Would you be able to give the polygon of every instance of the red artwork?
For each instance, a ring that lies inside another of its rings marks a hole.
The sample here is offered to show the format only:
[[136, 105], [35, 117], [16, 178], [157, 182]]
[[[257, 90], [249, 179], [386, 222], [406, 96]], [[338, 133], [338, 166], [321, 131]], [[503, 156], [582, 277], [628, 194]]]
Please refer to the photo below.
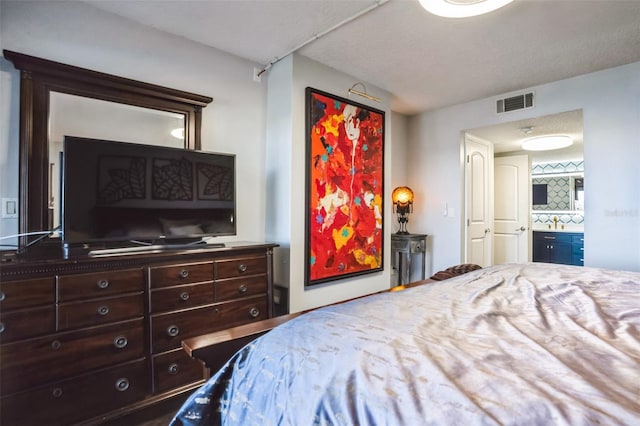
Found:
[[307, 284], [315, 284], [350, 276], [383, 270], [383, 182], [384, 112], [307, 87], [307, 203], [308, 207], [307, 228]]

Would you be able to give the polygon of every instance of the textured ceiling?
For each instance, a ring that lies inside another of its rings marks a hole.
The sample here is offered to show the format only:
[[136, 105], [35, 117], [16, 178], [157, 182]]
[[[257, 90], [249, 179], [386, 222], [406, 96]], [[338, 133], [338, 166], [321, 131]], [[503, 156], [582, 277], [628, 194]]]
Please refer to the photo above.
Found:
[[[534, 163], [549, 161], [572, 161], [583, 158], [583, 119], [582, 110], [575, 110], [555, 114], [531, 118], [474, 129], [468, 129], [467, 133], [493, 143], [495, 153], [523, 153], [521, 146], [525, 139], [547, 135], [556, 135], [560, 134], [570, 136], [574, 142], [572, 146], [559, 150], [527, 152]], [[528, 128], [528, 132], [523, 131]]]
[[[519, 0], [495, 12], [475, 18], [451, 19], [438, 17], [425, 12], [416, 0], [239, 0], [235, 1], [171, 0], [87, 0], [88, 4], [152, 27], [199, 42], [250, 60], [258, 64], [266, 65], [318, 35], [324, 35], [298, 50], [300, 54], [382, 88], [392, 94], [392, 111], [410, 114], [506, 93], [640, 60], [640, 0]], [[349, 19], [369, 9], [374, 9], [354, 20]]]

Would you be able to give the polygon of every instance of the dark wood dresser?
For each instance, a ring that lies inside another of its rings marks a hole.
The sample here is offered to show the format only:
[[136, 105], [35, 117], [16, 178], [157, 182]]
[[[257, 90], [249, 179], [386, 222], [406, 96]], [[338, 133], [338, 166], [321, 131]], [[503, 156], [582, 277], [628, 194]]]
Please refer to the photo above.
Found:
[[188, 356], [180, 346], [184, 339], [273, 317], [272, 294], [272, 255], [274, 244], [233, 243], [224, 247], [93, 256], [24, 256], [0, 263], [0, 424], [42, 425], [97, 424], [193, 390], [209, 376], [203, 363]]

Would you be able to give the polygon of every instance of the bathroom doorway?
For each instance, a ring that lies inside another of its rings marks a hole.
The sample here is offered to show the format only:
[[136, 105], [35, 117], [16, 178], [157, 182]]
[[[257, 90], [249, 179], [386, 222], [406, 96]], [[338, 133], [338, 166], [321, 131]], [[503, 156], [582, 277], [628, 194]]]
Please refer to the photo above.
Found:
[[[486, 227], [490, 254], [485, 254], [483, 266], [522, 260], [525, 254], [518, 254], [517, 241], [518, 233], [526, 236], [526, 260], [532, 260], [532, 232], [551, 228], [566, 231], [584, 232], [584, 173], [583, 124], [582, 109], [467, 130], [465, 134], [465, 141], [470, 138], [485, 141], [492, 144], [494, 160], [490, 162], [490, 173], [492, 184], [483, 199], [491, 208], [491, 217], [486, 218], [492, 225]], [[505, 177], [514, 173], [497, 170], [495, 165], [503, 162], [497, 158], [519, 157], [526, 156], [529, 163], [526, 189], [527, 193], [526, 223], [519, 224], [511, 230], [504, 226], [506, 212], [513, 212], [514, 192], [507, 190], [514, 186], [504, 182]], [[524, 151], [521, 146], [524, 140], [545, 135], [568, 135], [574, 143], [566, 148], [543, 151]], [[545, 204], [533, 204], [533, 183], [539, 184], [541, 178], [563, 180], [562, 187], [554, 181], [547, 182], [547, 194], [551, 202]], [[469, 203], [469, 194], [472, 190], [465, 178], [465, 225], [471, 224], [473, 218], [468, 215], [474, 210]], [[469, 239], [469, 226], [465, 226], [464, 239], [465, 255], [468, 262], [473, 257], [477, 258]]]

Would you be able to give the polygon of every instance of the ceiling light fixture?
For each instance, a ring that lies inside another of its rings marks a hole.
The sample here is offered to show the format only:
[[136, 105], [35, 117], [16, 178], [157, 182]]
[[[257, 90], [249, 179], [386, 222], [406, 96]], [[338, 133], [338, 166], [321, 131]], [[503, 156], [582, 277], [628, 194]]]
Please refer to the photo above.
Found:
[[542, 136], [529, 139], [525, 140], [522, 144], [522, 149], [530, 151], [540, 151], [553, 150], [567, 147], [573, 144], [573, 140], [571, 137], [564, 135], [555, 135], [551, 136]]
[[491, 12], [504, 6], [512, 2], [514, 0], [419, 0], [422, 7], [431, 13], [439, 16], [451, 18], [461, 18], [475, 16]]

